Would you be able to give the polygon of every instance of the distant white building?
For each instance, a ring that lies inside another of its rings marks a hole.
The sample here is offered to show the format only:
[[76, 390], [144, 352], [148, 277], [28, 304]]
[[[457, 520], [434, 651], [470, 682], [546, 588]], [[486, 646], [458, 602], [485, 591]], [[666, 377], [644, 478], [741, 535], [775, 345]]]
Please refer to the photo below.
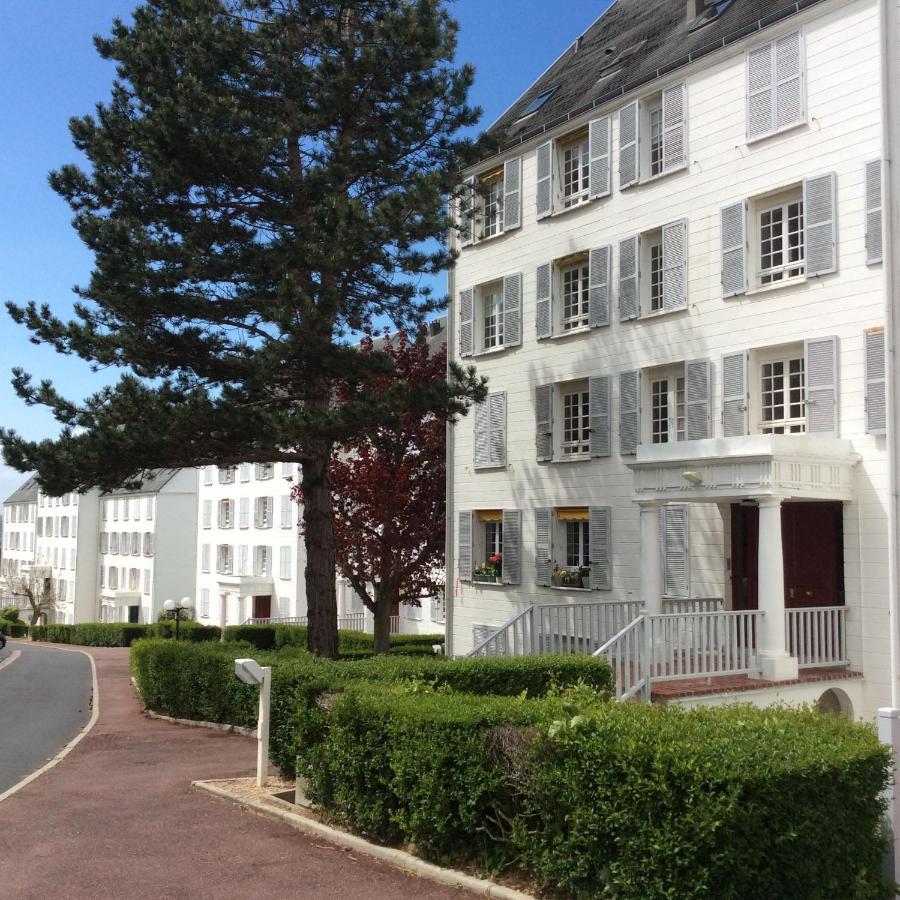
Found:
[[36, 478], [30, 477], [19, 488], [3, 502], [3, 542], [0, 557], [0, 573], [4, 576], [16, 576], [27, 572], [35, 559], [35, 535], [38, 495], [39, 490]]

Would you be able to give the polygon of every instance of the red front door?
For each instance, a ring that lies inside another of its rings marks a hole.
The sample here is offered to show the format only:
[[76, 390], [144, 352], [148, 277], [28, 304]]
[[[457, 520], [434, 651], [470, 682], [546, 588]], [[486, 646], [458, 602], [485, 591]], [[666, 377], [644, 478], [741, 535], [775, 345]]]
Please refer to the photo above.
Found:
[[731, 519], [731, 567], [732, 589], [732, 608], [736, 610], [758, 610], [758, 549], [759, 511], [757, 506], [733, 504]]
[[839, 606], [844, 604], [843, 544], [843, 511], [841, 503], [825, 502], [784, 503], [782, 510], [782, 522], [785, 576], [785, 607], [790, 608]]
[[253, 596], [253, 618], [260, 618], [267, 619], [271, 617], [271, 595]]

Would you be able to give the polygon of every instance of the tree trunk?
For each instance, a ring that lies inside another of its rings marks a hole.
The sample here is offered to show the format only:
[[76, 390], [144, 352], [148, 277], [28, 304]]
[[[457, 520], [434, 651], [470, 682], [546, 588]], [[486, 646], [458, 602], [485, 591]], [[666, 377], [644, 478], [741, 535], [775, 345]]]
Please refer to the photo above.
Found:
[[393, 604], [393, 592], [387, 591], [379, 585], [375, 590], [374, 631], [374, 650], [376, 654], [388, 653], [390, 649], [390, 621]]
[[305, 581], [307, 598], [308, 624], [307, 646], [310, 652], [323, 657], [338, 658], [337, 610], [335, 584], [336, 566], [331, 484], [329, 471], [330, 448], [323, 444], [302, 466], [303, 516], [306, 557]]

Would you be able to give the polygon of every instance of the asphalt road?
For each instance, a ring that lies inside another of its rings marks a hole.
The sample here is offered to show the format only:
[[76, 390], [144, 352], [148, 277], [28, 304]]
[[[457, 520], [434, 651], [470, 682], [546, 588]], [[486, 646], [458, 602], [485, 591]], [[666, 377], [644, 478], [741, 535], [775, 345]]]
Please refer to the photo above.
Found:
[[43, 765], [73, 738], [89, 720], [91, 713], [92, 678], [90, 660], [82, 653], [38, 647], [22, 642], [9, 641], [4, 650], [0, 650], [0, 664], [18, 650], [22, 654], [0, 670], [0, 794]]

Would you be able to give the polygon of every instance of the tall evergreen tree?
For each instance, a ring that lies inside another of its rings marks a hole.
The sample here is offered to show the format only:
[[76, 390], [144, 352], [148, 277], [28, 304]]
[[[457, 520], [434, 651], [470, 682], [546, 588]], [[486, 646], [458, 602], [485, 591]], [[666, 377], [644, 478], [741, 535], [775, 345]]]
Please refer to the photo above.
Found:
[[111, 99], [69, 125], [76, 147], [87, 156], [89, 167], [65, 166], [50, 175], [50, 184], [74, 209], [74, 226], [96, 259], [88, 285], [78, 287], [75, 319], [62, 322], [46, 304], [7, 305], [13, 319], [30, 330], [31, 340], [83, 358], [96, 367], [122, 367], [119, 383], [80, 402], [68, 401], [48, 380], [37, 384], [16, 368], [13, 385], [26, 403], [47, 405], [63, 427], [57, 439], [33, 443], [9, 430], [0, 432], [5, 459], [18, 470], [34, 470], [49, 493], [133, 483], [151, 468], [277, 460], [301, 464], [311, 650], [330, 657], [337, 653], [334, 538], [329, 464], [333, 445], [397, 419], [405, 409], [430, 407], [457, 415], [485, 391], [473, 370], [454, 369], [439, 388], [408, 386], [335, 404], [335, 383], [364, 382], [393, 366], [386, 354], [363, 354], [353, 347], [353, 335], [383, 317], [398, 327], [414, 327], [443, 302], [420, 287], [421, 279], [448, 267], [446, 197], [453, 192], [457, 170], [472, 158], [473, 146], [457, 134], [478, 116], [467, 104], [472, 69], [453, 64], [457, 29], [442, 0], [148, 0], [96, 44], [101, 56], [118, 64]]

